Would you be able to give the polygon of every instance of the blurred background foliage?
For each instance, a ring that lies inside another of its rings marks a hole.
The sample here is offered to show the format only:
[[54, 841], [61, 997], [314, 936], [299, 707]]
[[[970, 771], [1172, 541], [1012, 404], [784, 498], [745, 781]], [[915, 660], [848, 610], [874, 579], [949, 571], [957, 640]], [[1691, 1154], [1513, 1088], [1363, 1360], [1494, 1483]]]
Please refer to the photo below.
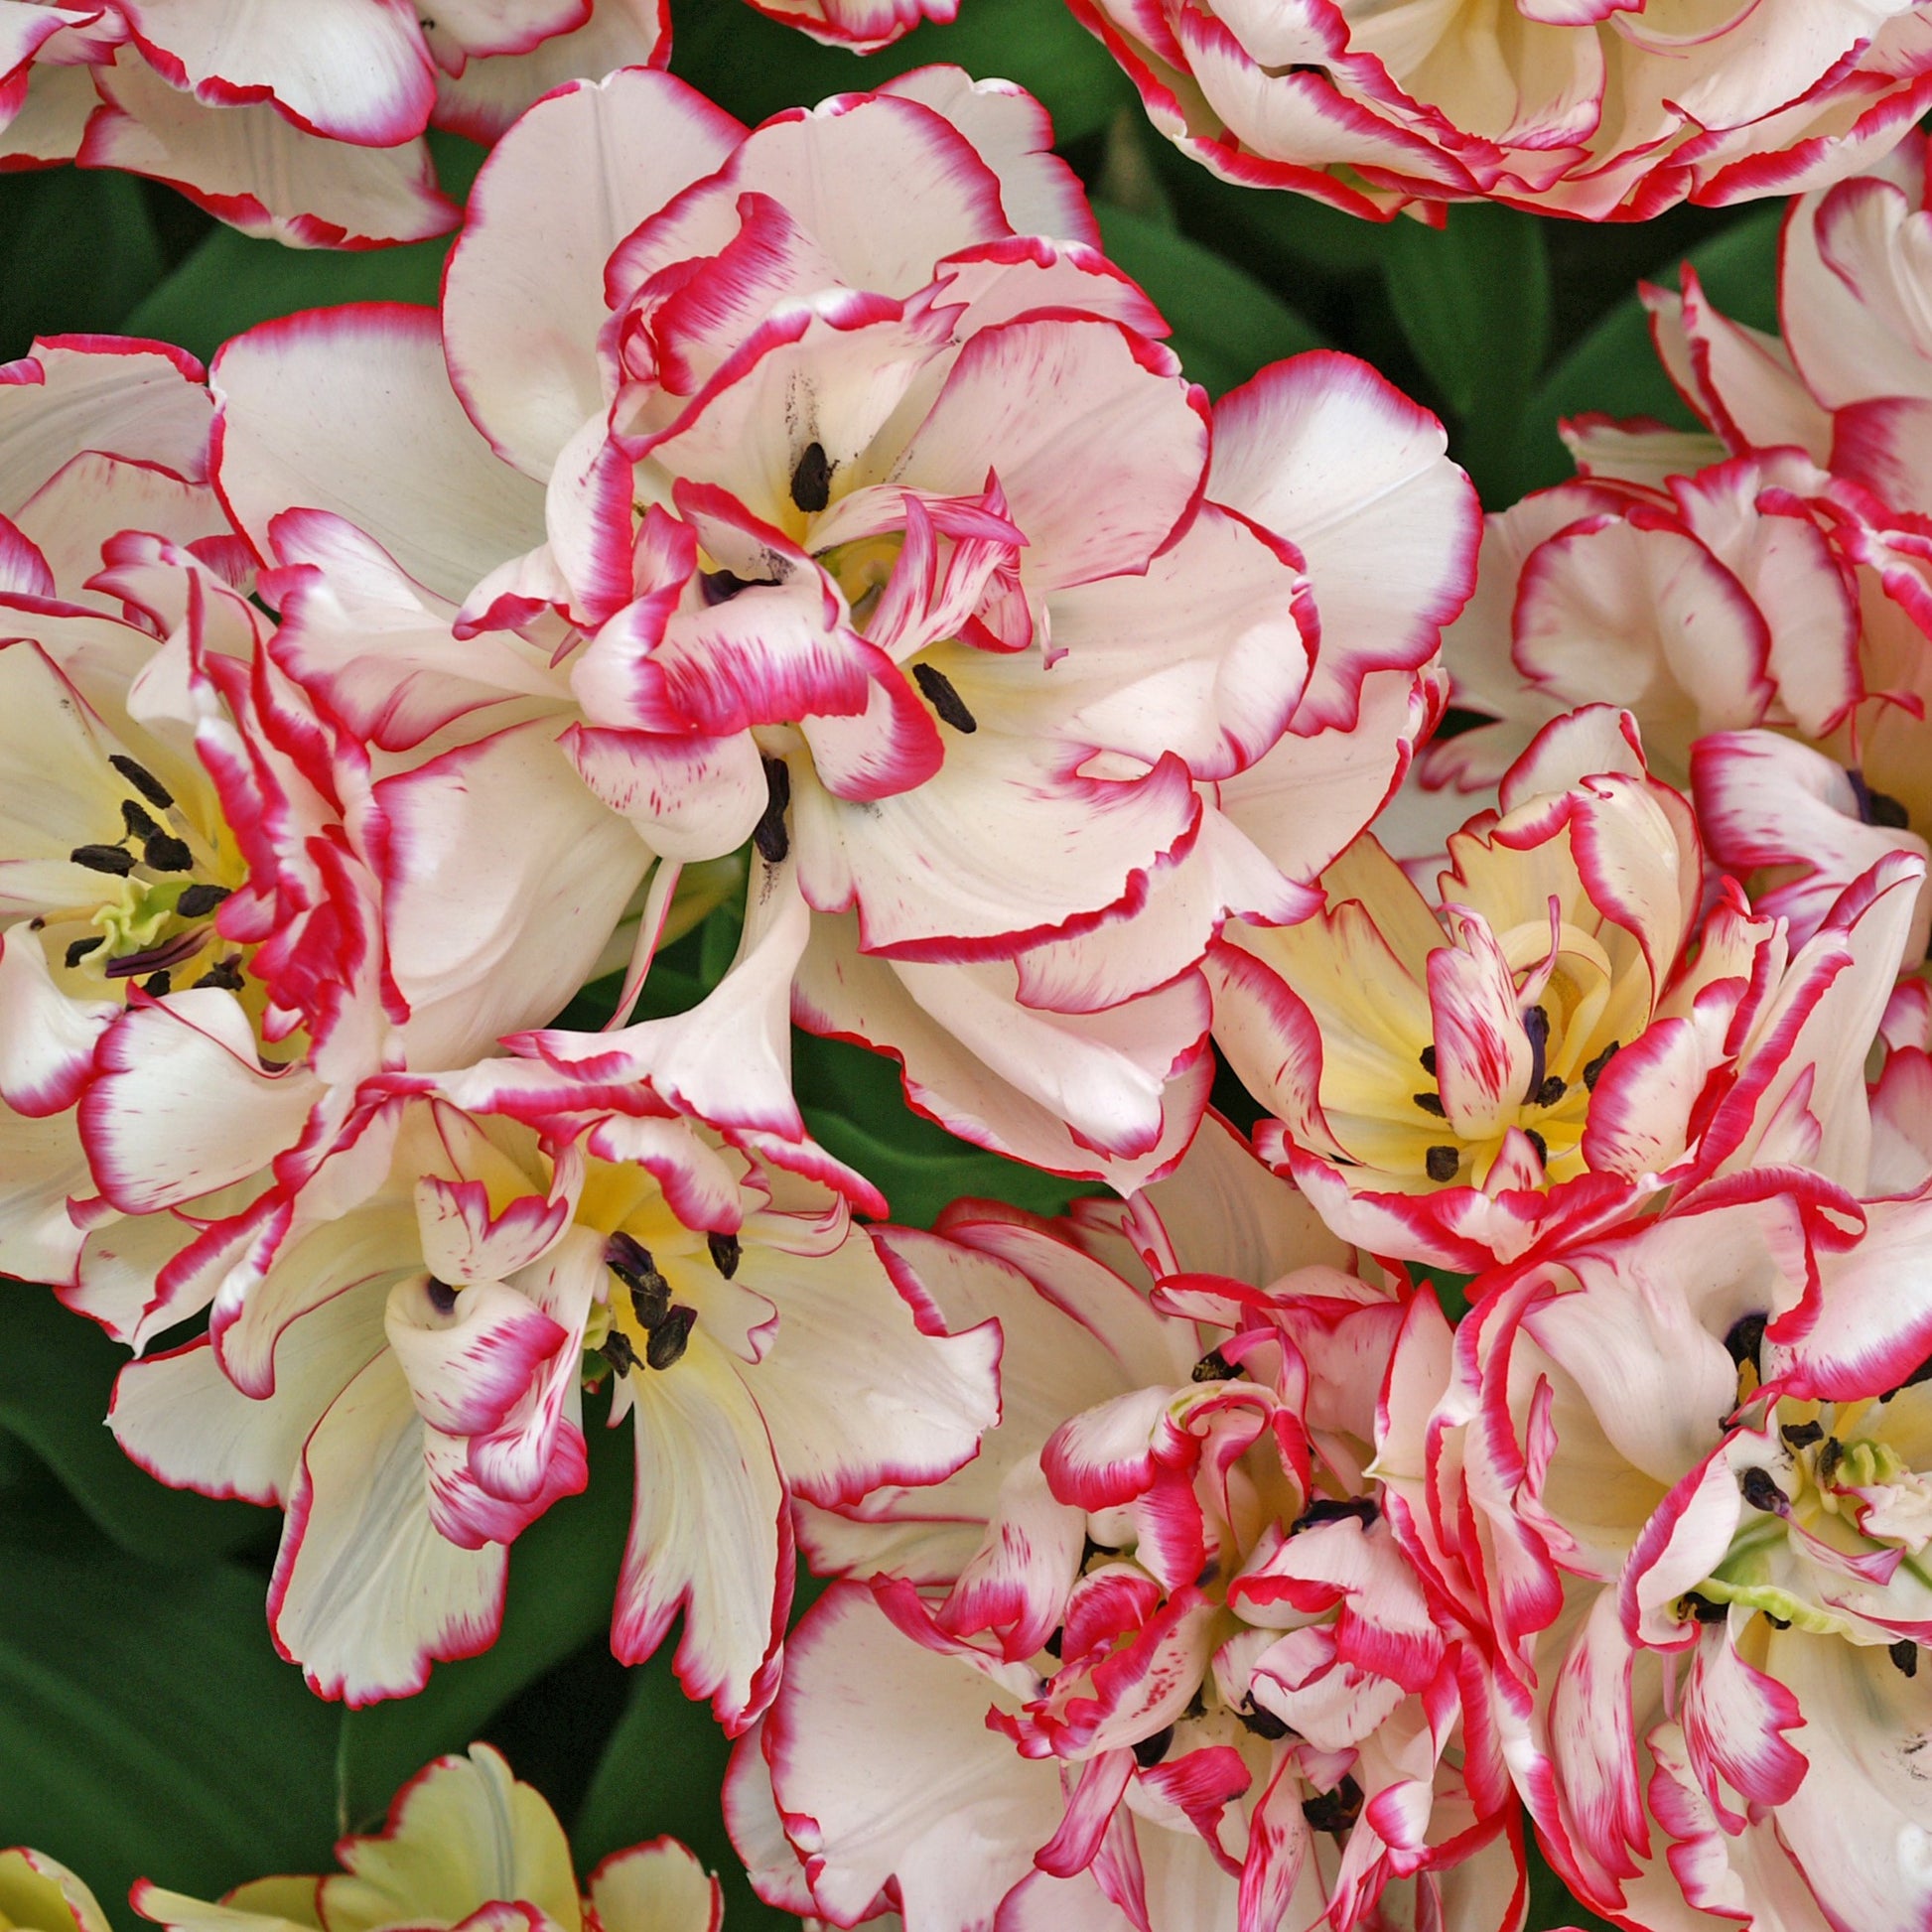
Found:
[[[732, 1927], [795, 1925], [754, 1898], [724, 1837], [718, 1794], [729, 1747], [704, 1709], [683, 1699], [665, 1650], [646, 1668], [626, 1672], [609, 1656], [606, 1628], [630, 1496], [629, 1444], [594, 1427], [591, 1487], [553, 1509], [516, 1544], [502, 1638], [481, 1658], [439, 1668], [420, 1698], [350, 1713], [313, 1699], [267, 1639], [262, 1603], [280, 1520], [271, 1512], [165, 1490], [123, 1460], [101, 1424], [121, 1351], [40, 1291], [0, 1291], [0, 1845], [31, 1842], [82, 1871], [124, 1927], [126, 1887], [141, 1873], [206, 1896], [263, 1871], [325, 1867], [336, 1836], [376, 1822], [397, 1785], [430, 1755], [487, 1737], [550, 1798], [572, 1829], [583, 1865], [647, 1835], [676, 1833], [722, 1873]], [[1055, 0], [963, 0], [961, 18], [867, 60], [815, 45], [732, 0], [676, 0], [673, 70], [748, 121], [938, 60], [1021, 82], [1050, 108], [1062, 152], [1095, 197], [1107, 249], [1163, 307], [1187, 372], [1217, 395], [1282, 355], [1326, 345], [1361, 355], [1446, 419], [1455, 454], [1494, 509], [1569, 473], [1556, 421], [1586, 408], [1691, 424], [1653, 355], [1635, 287], [1693, 261], [1720, 307], [1742, 321], [1773, 328], [1778, 203], [1724, 211], [1682, 207], [1651, 223], [1592, 227], [1478, 207], [1453, 208], [1445, 226], [1364, 223], [1300, 199], [1220, 184], [1150, 131], [1122, 74]], [[221, 228], [170, 190], [126, 177], [62, 169], [0, 177], [0, 359], [24, 353], [36, 334], [118, 331], [164, 338], [207, 357], [230, 335], [268, 317], [341, 301], [436, 301], [446, 242], [352, 255], [289, 250]], [[813, 1132], [882, 1184], [898, 1220], [925, 1225], [949, 1198], [980, 1192], [1058, 1212], [1068, 1185], [965, 1146], [903, 1106], [894, 1065], [840, 1041], [798, 1040], [795, 1079]], [[674, 947], [653, 967], [646, 1010], [679, 1011], [719, 977], [737, 940], [728, 909]], [[1538, 1863], [1532, 1927], [1596, 1926]], [[455, 137], [433, 136], [445, 188], [465, 195], [483, 152]], [[608, 988], [592, 988], [570, 1017], [594, 1020]]]

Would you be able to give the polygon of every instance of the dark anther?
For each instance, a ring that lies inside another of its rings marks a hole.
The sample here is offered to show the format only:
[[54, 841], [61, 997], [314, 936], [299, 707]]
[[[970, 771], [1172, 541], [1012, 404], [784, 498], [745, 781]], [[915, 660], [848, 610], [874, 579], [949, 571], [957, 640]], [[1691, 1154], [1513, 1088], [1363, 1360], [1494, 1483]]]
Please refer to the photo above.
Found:
[[1455, 1146], [1440, 1145], [1430, 1147], [1426, 1153], [1426, 1171], [1430, 1179], [1444, 1183], [1454, 1178], [1460, 1164], [1459, 1150]]
[[1918, 1665], [1917, 1646], [1911, 1639], [1901, 1639], [1888, 1646], [1888, 1656], [1895, 1667], [1907, 1678], [1915, 1677]]
[[1191, 1370], [1191, 1380], [1197, 1383], [1224, 1381], [1241, 1377], [1246, 1371], [1229, 1362], [1218, 1347], [1202, 1355]]
[[143, 862], [156, 872], [179, 873], [193, 871], [194, 859], [190, 846], [183, 840], [168, 833], [158, 833], [146, 839], [142, 854]]
[[173, 796], [157, 777], [134, 759], [124, 755], [110, 754], [107, 761], [153, 805], [164, 810], [171, 808], [175, 801]]
[[1774, 1628], [1782, 1631], [1791, 1628], [1791, 1620], [1779, 1618], [1767, 1612], [1762, 1612], [1766, 1621]]
[[1825, 1432], [1821, 1424], [1814, 1420], [1799, 1424], [1784, 1425], [1780, 1431], [1781, 1438], [1794, 1452], [1824, 1440]]
[[181, 894], [176, 904], [177, 913], [186, 918], [199, 918], [214, 911], [231, 894], [231, 889], [214, 884], [197, 883], [186, 888]]
[[1057, 1661], [1061, 1659], [1064, 1633], [1062, 1626], [1054, 1629], [1044, 1640], [1041, 1647], [1043, 1652]]
[[1587, 1062], [1583, 1070], [1583, 1077], [1587, 1090], [1592, 1092], [1603, 1071], [1613, 1056], [1620, 1049], [1620, 1042], [1613, 1040], [1596, 1055]]
[[650, 1369], [661, 1371], [672, 1367], [685, 1353], [691, 1331], [697, 1318], [695, 1310], [683, 1305], [673, 1305], [650, 1332], [646, 1341], [645, 1358]]
[[788, 834], [785, 822], [785, 813], [790, 801], [790, 784], [788, 767], [784, 760], [767, 757], [761, 760], [767, 785], [767, 800], [765, 808], [753, 832], [753, 844], [767, 863], [775, 866], [783, 862], [788, 852]]
[[1882, 1393], [1878, 1399], [1882, 1403], [1888, 1403], [1905, 1388], [1917, 1386], [1932, 1379], [1932, 1357], [1928, 1357], [1901, 1383]]
[[1412, 1097], [1415, 1105], [1433, 1117], [1440, 1119], [1447, 1118], [1446, 1106], [1437, 1092], [1417, 1092]]
[[701, 594], [706, 606], [715, 606], [728, 601], [750, 587], [757, 580], [744, 580], [726, 569], [715, 572], [700, 572]]
[[426, 1283], [426, 1291], [432, 1306], [440, 1315], [447, 1316], [455, 1313], [458, 1304], [458, 1293], [457, 1288], [431, 1276]]
[[244, 985], [239, 955], [228, 955], [203, 973], [199, 985], [232, 991], [240, 991]]
[[1712, 1624], [1725, 1621], [1729, 1613], [1727, 1604], [1712, 1600], [1693, 1591], [1686, 1593], [1682, 1600], [1684, 1607], [1700, 1624]]
[[962, 734], [971, 734], [977, 731], [977, 721], [945, 674], [929, 663], [919, 662], [912, 665], [912, 676], [922, 694], [941, 720]]
[[1827, 1439], [1818, 1455], [1815, 1468], [1815, 1479], [1821, 1488], [1832, 1484], [1845, 1453], [1843, 1445], [1836, 1437]]
[[1543, 1081], [1534, 1096], [1534, 1104], [1544, 1107], [1551, 1107], [1561, 1101], [1567, 1091], [1567, 1083], [1560, 1075], [1550, 1074]]
[[76, 939], [68, 946], [65, 953], [65, 963], [69, 969], [76, 967], [82, 959], [105, 943], [104, 934], [91, 937]]
[[1525, 1089], [1525, 1102], [1533, 1102], [1544, 1084], [1547, 1067], [1547, 1050], [1550, 1032], [1548, 1011], [1538, 1003], [1521, 1010], [1520, 1021], [1532, 1050], [1531, 1070]]
[[1314, 1525], [1352, 1518], [1366, 1527], [1373, 1525], [1379, 1518], [1379, 1508], [1371, 1498], [1361, 1497], [1340, 1500], [1322, 1498], [1314, 1500], [1290, 1526], [1291, 1535]]
[[158, 998], [168, 995], [172, 990], [172, 977], [170, 972], [164, 969], [149, 976], [142, 984], [143, 991], [153, 997]]
[[69, 855], [70, 861], [87, 869], [114, 876], [125, 877], [131, 874], [136, 860], [119, 846], [106, 844], [86, 844], [74, 848]]
[[1739, 1318], [1725, 1334], [1724, 1344], [1733, 1363], [1740, 1369], [1746, 1365], [1757, 1369], [1767, 1318], [1763, 1312], [1756, 1312]]
[[1540, 1164], [1547, 1168], [1549, 1158], [1547, 1142], [1542, 1134], [1534, 1129], [1524, 1129], [1524, 1134], [1534, 1150]]
[[620, 1230], [609, 1237], [604, 1252], [605, 1263], [629, 1292], [636, 1319], [649, 1331], [663, 1320], [669, 1307], [670, 1287], [647, 1250], [631, 1236]]
[[1861, 818], [1865, 824], [1900, 830], [1909, 828], [1909, 816], [1902, 803], [1890, 795], [1871, 788], [1866, 784], [1861, 770], [1852, 767], [1847, 774], [1853, 787]]
[[163, 828], [140, 803], [132, 799], [123, 799], [120, 807], [126, 832], [129, 837], [146, 839], [162, 834]]
[[1433, 1043], [1423, 1048], [1419, 1056], [1420, 1065], [1432, 1077], [1436, 1077], [1438, 1068], [1437, 1049]]
[[1236, 1711], [1234, 1715], [1249, 1731], [1269, 1741], [1277, 1740], [1287, 1734], [1289, 1729], [1287, 1723], [1274, 1713], [1253, 1705], [1251, 1700], [1247, 1707]]
[[1312, 1829], [1333, 1834], [1338, 1837], [1352, 1827], [1359, 1815], [1363, 1801], [1362, 1790], [1352, 1777], [1344, 1776], [1334, 1789], [1305, 1801], [1301, 1809]]
[[599, 1351], [617, 1374], [626, 1376], [636, 1364], [636, 1352], [630, 1338], [623, 1330], [614, 1328], [608, 1334]]
[[1112, 1559], [1120, 1554], [1117, 1547], [1099, 1545], [1089, 1533], [1083, 1537], [1083, 1548], [1079, 1567], [1084, 1571], [1089, 1562], [1096, 1557]]
[[795, 465], [790, 483], [791, 497], [798, 510], [817, 513], [828, 505], [833, 467], [822, 445], [815, 440], [806, 446]]
[[1132, 1747], [1137, 1763], [1144, 1769], [1149, 1769], [1159, 1764], [1166, 1755], [1173, 1740], [1174, 1726], [1171, 1724], [1155, 1733], [1135, 1743]]
[[1744, 1469], [1741, 1479], [1741, 1491], [1746, 1503], [1758, 1510], [1769, 1513], [1781, 1513], [1789, 1508], [1789, 1500], [1766, 1468], [1755, 1466]]
[[732, 1279], [738, 1269], [742, 1255], [741, 1241], [738, 1235], [713, 1232], [707, 1235], [707, 1244], [713, 1264], [726, 1280]]

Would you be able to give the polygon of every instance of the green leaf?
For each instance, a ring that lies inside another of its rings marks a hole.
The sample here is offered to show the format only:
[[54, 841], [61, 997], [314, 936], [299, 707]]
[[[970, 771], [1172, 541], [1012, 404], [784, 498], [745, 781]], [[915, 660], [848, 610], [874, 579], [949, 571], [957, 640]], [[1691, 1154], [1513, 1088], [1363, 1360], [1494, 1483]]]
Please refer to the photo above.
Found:
[[1093, 1191], [1093, 1187], [1012, 1162], [962, 1141], [905, 1106], [897, 1061], [846, 1041], [818, 1037], [793, 1030], [793, 1085], [809, 1130], [829, 1151], [870, 1177], [887, 1196], [896, 1223], [927, 1227], [948, 1202], [965, 1195], [993, 1196], [1046, 1215], [1061, 1213], [1072, 1196]]
[[141, 184], [124, 174], [70, 168], [0, 176], [0, 355], [10, 359], [26, 352], [36, 336], [117, 331], [142, 295], [163, 273], [164, 259]]
[[1134, 100], [1133, 87], [1104, 49], [1054, 0], [964, 0], [954, 25], [925, 24], [894, 46], [868, 57], [820, 44], [748, 8], [745, 0], [689, 0], [676, 15], [671, 69], [750, 125], [793, 104], [811, 104], [833, 93], [876, 88], [885, 77], [936, 63], [959, 65], [977, 77], [1012, 79], [1039, 99], [1051, 114], [1058, 143], [1064, 144], [1100, 131], [1121, 102]]
[[1518, 428], [1549, 347], [1550, 278], [1542, 228], [1535, 216], [1497, 207], [1474, 205], [1451, 207], [1440, 231], [1415, 220], [1398, 220], [1384, 231], [1383, 264], [1387, 295], [1408, 344], [1460, 427], [1454, 453], [1485, 489], [1502, 484]]
[[1556, 1873], [1551, 1868], [1532, 1836], [1526, 1846], [1532, 1897], [1525, 1932], [1617, 1932], [1615, 1927], [1575, 1900]]
[[352, 1828], [379, 1819], [397, 1787], [433, 1756], [464, 1749], [485, 1729], [488, 1719], [530, 1684], [609, 1626], [632, 1494], [630, 1430], [606, 1431], [600, 1415], [586, 1413], [591, 1478], [588, 1490], [554, 1505], [517, 1538], [511, 1550], [505, 1608], [500, 1634], [490, 1647], [474, 1658], [436, 1665], [422, 1694], [342, 1714], [339, 1768], [341, 1813]]
[[0, 1845], [31, 1844], [78, 1870], [122, 1924], [133, 1917], [120, 1904], [137, 1875], [207, 1897], [264, 1872], [325, 1868], [336, 1832], [333, 1779], [336, 1715], [308, 1695], [296, 1670], [276, 1658], [265, 1626], [263, 1579], [234, 1565], [216, 1564], [193, 1576], [159, 1569], [107, 1550], [81, 1556], [23, 1549], [0, 1543]]
[[1399, 220], [1384, 231], [1383, 263], [1389, 297], [1412, 348], [1451, 409], [1465, 418], [1484, 404], [1518, 395], [1541, 364], [1548, 347], [1550, 287], [1541, 227], [1533, 216], [1491, 206], [1456, 206], [1440, 231], [1415, 220]]
[[[293, 248], [218, 225], [127, 317], [128, 332], [175, 343], [207, 361], [225, 340], [264, 321], [314, 308], [365, 301], [392, 301], [433, 306], [438, 303], [444, 261], [453, 240], [449, 235], [389, 248], [354, 251]], [[486, 151], [459, 137], [435, 133], [431, 137], [442, 187], [455, 201], [464, 201]]]
[[124, 1550], [163, 1565], [190, 1565], [273, 1535], [272, 1514], [242, 1502], [219, 1502], [162, 1485], [125, 1456], [104, 1424], [113, 1383], [128, 1354], [90, 1321], [64, 1309], [47, 1289], [0, 1281], [0, 1431], [10, 1432], [43, 1460], [92, 1521]]
[[1320, 334], [1276, 295], [1221, 256], [1158, 220], [1104, 203], [1095, 207], [1107, 254], [1142, 286], [1173, 327], [1172, 343], [1188, 375], [1217, 395], [1240, 383], [1268, 363], [1322, 345]]
[[[1649, 416], [1681, 428], [1696, 428], [1696, 420], [1671, 384], [1655, 352], [1645, 312], [1633, 289], [1557, 362], [1537, 389], [1524, 416], [1511, 476], [1514, 495], [1566, 480], [1575, 470], [1556, 431], [1559, 419], [1595, 410], [1616, 417]], [[1777, 248], [1784, 204], [1773, 204], [1750, 213], [1714, 238], [1690, 250], [1688, 256], [1715, 304], [1732, 319], [1762, 329], [1776, 328]], [[1645, 279], [1675, 287], [1680, 281], [1674, 259]]]
[[722, 1786], [732, 1747], [705, 1708], [686, 1699], [669, 1666], [674, 1644], [667, 1642], [649, 1664], [630, 1673], [631, 1693], [624, 1714], [604, 1752], [571, 1834], [579, 1865], [587, 1869], [612, 1853], [661, 1833], [677, 1837], [719, 1877], [724, 1894], [724, 1924], [738, 1932], [797, 1932], [798, 1920], [764, 1905], [753, 1891], [723, 1824]]

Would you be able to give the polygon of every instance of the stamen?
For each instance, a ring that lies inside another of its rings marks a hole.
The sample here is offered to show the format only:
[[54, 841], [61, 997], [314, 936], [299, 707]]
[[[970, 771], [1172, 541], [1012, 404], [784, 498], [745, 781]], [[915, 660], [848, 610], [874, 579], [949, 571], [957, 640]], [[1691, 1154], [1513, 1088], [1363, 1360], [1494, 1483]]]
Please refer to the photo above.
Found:
[[657, 1268], [649, 1251], [628, 1234], [621, 1230], [610, 1235], [604, 1253], [605, 1264], [628, 1290], [637, 1321], [648, 1331], [654, 1329], [665, 1317], [670, 1296], [669, 1284]]
[[169, 971], [163, 970], [155, 973], [143, 982], [142, 991], [153, 997], [158, 998], [168, 995], [172, 990], [172, 979]]
[[1371, 1498], [1360, 1497], [1341, 1500], [1317, 1498], [1290, 1526], [1290, 1536], [1313, 1525], [1348, 1519], [1356, 1520], [1365, 1527], [1371, 1526], [1379, 1519], [1380, 1510]]
[[455, 1313], [458, 1304], [458, 1291], [455, 1287], [431, 1276], [426, 1283], [426, 1291], [432, 1306], [440, 1315], [447, 1316]]
[[1605, 1067], [1620, 1047], [1620, 1041], [1613, 1040], [1586, 1064], [1583, 1070], [1583, 1077], [1587, 1090], [1592, 1092]]
[[744, 580], [728, 569], [714, 572], [699, 572], [701, 597], [709, 608], [726, 602], [752, 586], [756, 580]]
[[1441, 1145], [1429, 1147], [1426, 1153], [1426, 1171], [1430, 1179], [1444, 1183], [1454, 1178], [1460, 1164], [1459, 1150], [1455, 1146]]
[[70, 969], [76, 967], [82, 959], [102, 946], [105, 942], [104, 934], [73, 940], [67, 948], [65, 954], [65, 965]]
[[1360, 1814], [1363, 1798], [1361, 1788], [1351, 1776], [1344, 1776], [1334, 1789], [1305, 1801], [1301, 1808], [1311, 1829], [1339, 1837], [1351, 1828]]
[[1244, 1708], [1236, 1710], [1234, 1716], [1251, 1732], [1271, 1742], [1288, 1734], [1290, 1726], [1277, 1714], [1253, 1705], [1251, 1698]]
[[1734, 1365], [1740, 1369], [1747, 1365], [1759, 1370], [1759, 1355], [1768, 1316], [1762, 1312], [1755, 1312], [1739, 1318], [1725, 1335], [1724, 1344]]
[[1789, 1500], [1768, 1470], [1758, 1466], [1753, 1466], [1743, 1470], [1740, 1485], [1744, 1501], [1755, 1509], [1768, 1513], [1784, 1513], [1789, 1508]]
[[712, 1232], [707, 1237], [707, 1245], [714, 1266], [727, 1281], [734, 1277], [742, 1257], [742, 1245], [738, 1235]]
[[213, 911], [232, 895], [232, 889], [215, 884], [196, 883], [183, 890], [176, 903], [176, 911], [184, 918], [200, 918]]
[[1424, 1047], [1419, 1056], [1420, 1065], [1432, 1077], [1437, 1077], [1438, 1068], [1437, 1049], [1433, 1043]]
[[1901, 1639], [1888, 1646], [1888, 1655], [1893, 1665], [1908, 1679], [1915, 1677], [1918, 1665], [1917, 1645], [1910, 1639]]
[[1245, 1370], [1229, 1362], [1219, 1348], [1215, 1348], [1202, 1355], [1192, 1367], [1191, 1380], [1196, 1383], [1215, 1382], [1241, 1378], [1245, 1375]]
[[688, 1306], [677, 1305], [670, 1308], [660, 1321], [648, 1334], [645, 1357], [648, 1367], [662, 1372], [674, 1365], [685, 1353], [691, 1331], [697, 1318], [696, 1311]]
[[1164, 1759], [1173, 1740], [1175, 1727], [1171, 1724], [1151, 1735], [1138, 1741], [1131, 1746], [1138, 1765], [1144, 1769], [1153, 1768]]
[[1828, 1438], [1818, 1454], [1815, 1471], [1815, 1479], [1820, 1488], [1831, 1487], [1845, 1454], [1844, 1445], [1836, 1437]]
[[1781, 1426], [1780, 1434], [1787, 1447], [1796, 1451], [1824, 1440], [1825, 1432], [1821, 1424], [1815, 1421]]
[[1523, 1129], [1525, 1137], [1530, 1143], [1540, 1164], [1547, 1169], [1549, 1158], [1548, 1147], [1544, 1136], [1535, 1129]]
[[1682, 1600], [1684, 1608], [1701, 1624], [1712, 1624], [1725, 1621], [1728, 1614], [1728, 1605], [1711, 1600], [1693, 1591], [1686, 1593]]
[[1447, 1109], [1439, 1094], [1434, 1092], [1417, 1092], [1412, 1097], [1414, 1104], [1433, 1117], [1440, 1119], [1447, 1119]]
[[790, 844], [784, 816], [791, 798], [788, 766], [784, 760], [767, 757], [761, 760], [767, 785], [767, 804], [753, 833], [753, 844], [766, 863], [774, 866], [784, 863]]
[[1568, 1083], [1559, 1075], [1551, 1074], [1546, 1077], [1533, 1096], [1533, 1104], [1547, 1108], [1555, 1105], [1562, 1100], [1568, 1089]]
[[636, 1364], [636, 1355], [634, 1347], [626, 1333], [621, 1329], [613, 1328], [598, 1350], [618, 1375], [627, 1375]]
[[1896, 797], [1868, 787], [1860, 768], [1848, 769], [1847, 775], [1853, 787], [1861, 818], [1865, 824], [1900, 830], [1909, 829], [1909, 816], [1903, 804]]
[[171, 809], [175, 803], [173, 795], [154, 774], [131, 758], [118, 754], [109, 754], [108, 762], [152, 804], [162, 810]]
[[164, 829], [140, 803], [132, 799], [123, 799], [120, 807], [127, 836], [144, 840], [160, 835]]
[[1520, 1019], [1532, 1051], [1532, 1064], [1525, 1091], [1525, 1101], [1533, 1104], [1545, 1081], [1550, 1023], [1547, 1010], [1538, 1003], [1523, 1010]]
[[977, 732], [977, 722], [951, 682], [939, 669], [929, 663], [919, 662], [912, 665], [912, 676], [919, 689], [940, 719], [964, 736]]
[[69, 861], [90, 870], [117, 877], [126, 877], [131, 874], [136, 863], [132, 855], [116, 845], [100, 843], [77, 846], [69, 854]]
[[798, 509], [810, 513], [821, 511], [828, 505], [833, 467], [822, 445], [815, 440], [808, 444], [797, 460], [790, 482], [791, 498]]
[[102, 969], [107, 978], [134, 978], [146, 973], [180, 965], [200, 952], [209, 940], [207, 928], [184, 930], [158, 945], [138, 952], [110, 958]]
[[229, 955], [205, 971], [199, 983], [202, 986], [239, 992], [244, 987], [240, 956]]
[[142, 853], [143, 862], [155, 871], [165, 873], [193, 872], [195, 862], [190, 846], [180, 838], [164, 832], [158, 832], [146, 840]]

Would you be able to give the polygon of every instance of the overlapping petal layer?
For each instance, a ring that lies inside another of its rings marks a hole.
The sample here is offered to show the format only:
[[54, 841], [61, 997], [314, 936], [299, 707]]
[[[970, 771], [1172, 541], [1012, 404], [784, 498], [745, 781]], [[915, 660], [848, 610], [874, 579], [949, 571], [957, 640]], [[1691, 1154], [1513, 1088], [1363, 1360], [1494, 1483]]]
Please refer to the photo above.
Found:
[[1912, 0], [1796, 0], [1776, 8], [1714, 0], [1668, 5], [1659, 0], [1446, 0], [1392, 7], [1370, 0], [1071, 0], [1075, 12], [1124, 66], [1158, 130], [1228, 181], [1297, 191], [1357, 214], [1476, 199], [1594, 219], [1645, 219], [1686, 200], [1716, 206], [1829, 185], [1881, 158], [1923, 112], [1932, 84], [1932, 18]]

